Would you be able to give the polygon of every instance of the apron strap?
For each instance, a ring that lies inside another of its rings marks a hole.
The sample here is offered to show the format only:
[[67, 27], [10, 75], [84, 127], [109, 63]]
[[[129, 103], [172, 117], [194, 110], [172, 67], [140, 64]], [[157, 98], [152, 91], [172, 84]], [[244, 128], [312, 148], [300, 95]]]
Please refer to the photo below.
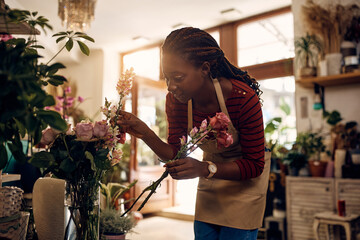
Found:
[[[220, 107], [221, 111], [227, 115], [230, 120], [229, 124], [229, 128], [230, 127], [235, 129], [231, 121], [230, 116], [227, 110], [227, 108], [225, 102], [220, 84], [217, 78], [213, 79], [212, 77], [212, 79], [215, 89], [217, 97]], [[192, 130], [193, 126], [193, 115], [192, 106], [192, 102], [191, 98], [188, 102], [188, 133]]]
[[192, 100], [191, 98], [188, 102], [188, 134], [189, 134], [193, 127], [193, 119], [192, 104]]

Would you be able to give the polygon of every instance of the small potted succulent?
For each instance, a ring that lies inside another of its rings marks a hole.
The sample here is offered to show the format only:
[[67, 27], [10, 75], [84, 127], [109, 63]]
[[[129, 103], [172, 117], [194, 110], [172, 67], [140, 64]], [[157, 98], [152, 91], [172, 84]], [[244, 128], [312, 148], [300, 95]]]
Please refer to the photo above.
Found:
[[101, 239], [125, 239], [126, 234], [130, 232], [136, 225], [136, 221], [135, 217], [131, 214], [126, 215], [124, 216], [120, 216], [122, 215], [121, 211], [119, 211], [113, 208], [107, 208], [103, 210], [102, 209], [100, 216], [100, 227]]

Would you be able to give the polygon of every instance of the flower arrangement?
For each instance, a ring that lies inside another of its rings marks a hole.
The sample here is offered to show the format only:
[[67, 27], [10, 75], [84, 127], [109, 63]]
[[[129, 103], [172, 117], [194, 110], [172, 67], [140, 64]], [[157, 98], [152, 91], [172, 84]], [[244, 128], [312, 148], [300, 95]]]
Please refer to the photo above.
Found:
[[[201, 122], [200, 128], [194, 127], [190, 132], [190, 138], [188, 142], [185, 135], [180, 138], [181, 147], [174, 159], [169, 161], [164, 161], [159, 159], [161, 162], [166, 163], [177, 159], [184, 158], [188, 156], [194, 151], [202, 144], [206, 141], [215, 140], [217, 144], [217, 148], [221, 148], [228, 147], [233, 143], [233, 139], [232, 135], [228, 131], [228, 125], [230, 120], [225, 113], [221, 112], [209, 119], [209, 123], [206, 118]], [[168, 176], [168, 172], [165, 170], [161, 177], [143, 190], [141, 194], [137, 197], [133, 203], [122, 216], [125, 216], [135, 205], [145, 192], [150, 191], [148, 195], [137, 210], [138, 212], [142, 209], [159, 186], [163, 179], [164, 179]]]
[[112, 118], [117, 118], [117, 114], [123, 105], [123, 99], [129, 92], [131, 88], [133, 79], [135, 75], [132, 68], [120, 77], [117, 88], [120, 98], [116, 106], [105, 100], [105, 106], [100, 109], [105, 114], [105, 119], [94, 123], [89, 121], [83, 121], [79, 123], [73, 128], [70, 125], [66, 131], [61, 132], [51, 128], [44, 129], [41, 141], [46, 146], [46, 150], [34, 154], [30, 161], [34, 165], [40, 168], [45, 168], [44, 174], [50, 172], [56, 177], [66, 180], [67, 184], [66, 188], [69, 202], [70, 217], [67, 229], [68, 231], [71, 220], [75, 224], [77, 239], [98, 239], [98, 213], [99, 209], [98, 202], [100, 181], [106, 171], [110, 169], [121, 160], [122, 152], [119, 144], [125, 143], [125, 133], [122, 133], [120, 128], [113, 123]]

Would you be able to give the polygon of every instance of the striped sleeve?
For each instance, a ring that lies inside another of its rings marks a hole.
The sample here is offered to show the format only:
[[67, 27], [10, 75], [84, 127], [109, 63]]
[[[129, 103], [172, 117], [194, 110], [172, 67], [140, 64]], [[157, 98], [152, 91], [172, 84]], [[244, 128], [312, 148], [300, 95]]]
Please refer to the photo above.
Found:
[[[235, 161], [239, 166], [242, 180], [247, 179], [254, 178], [261, 175], [264, 167], [264, 131], [262, 111], [260, 102], [258, 97], [254, 91], [250, 87], [241, 85], [243, 86], [238, 86], [241, 93], [243, 93], [243, 97], [241, 100], [238, 119], [234, 124], [238, 131], [240, 144], [242, 147], [242, 158]], [[230, 107], [229, 113], [232, 108], [230, 105]]]
[[172, 146], [174, 154], [173, 157], [175, 157], [175, 156], [180, 149], [180, 138], [183, 136], [187, 137], [187, 104], [183, 104], [176, 100], [171, 93], [168, 93], [166, 97], [166, 112], [168, 123], [168, 143]]

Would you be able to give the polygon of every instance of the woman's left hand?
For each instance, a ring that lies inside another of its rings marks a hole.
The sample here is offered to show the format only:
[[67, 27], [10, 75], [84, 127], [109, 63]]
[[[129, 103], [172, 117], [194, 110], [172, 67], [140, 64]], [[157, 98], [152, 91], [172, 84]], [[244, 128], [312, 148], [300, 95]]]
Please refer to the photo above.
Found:
[[208, 163], [199, 161], [195, 159], [190, 157], [186, 157], [186, 158], [175, 160], [168, 163], [164, 165], [171, 176], [174, 179], [180, 180], [181, 179], [190, 179], [198, 177], [205, 177], [209, 174], [207, 166], [208, 166]]

